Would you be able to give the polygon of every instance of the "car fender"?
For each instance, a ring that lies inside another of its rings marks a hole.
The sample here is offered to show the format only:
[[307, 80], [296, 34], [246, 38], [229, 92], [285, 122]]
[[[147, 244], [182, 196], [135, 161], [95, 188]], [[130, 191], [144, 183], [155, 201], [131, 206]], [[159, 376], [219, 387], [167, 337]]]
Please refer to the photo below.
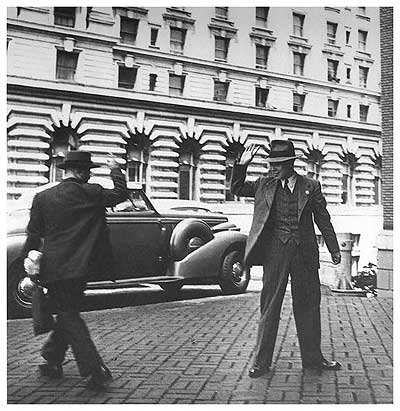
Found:
[[244, 249], [247, 239], [247, 235], [236, 231], [224, 231], [215, 233], [214, 238], [186, 256], [182, 261], [172, 261], [168, 268], [168, 275], [173, 277], [188, 278], [195, 278], [216, 277], [219, 275], [223, 259], [228, 252], [232, 249]]
[[18, 234], [20, 235], [15, 235], [7, 236], [7, 266], [9, 269], [11, 265], [17, 260], [21, 258], [21, 254], [27, 237], [26, 234]]
[[174, 261], [181, 261], [194, 250], [190, 245], [191, 240], [198, 238], [200, 242], [201, 246], [210, 241], [215, 237], [209, 225], [202, 220], [193, 218], [187, 218], [179, 222], [173, 230], [170, 240], [170, 250], [171, 256]]

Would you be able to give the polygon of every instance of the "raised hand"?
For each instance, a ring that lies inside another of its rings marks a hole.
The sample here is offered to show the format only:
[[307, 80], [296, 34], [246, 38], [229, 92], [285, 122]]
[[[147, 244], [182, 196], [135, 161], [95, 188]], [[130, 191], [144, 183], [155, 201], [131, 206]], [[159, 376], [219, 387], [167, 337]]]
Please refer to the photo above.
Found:
[[119, 167], [119, 165], [117, 161], [116, 162], [116, 157], [110, 153], [108, 153], [108, 158], [106, 160], [106, 164], [110, 169], [112, 168]]
[[239, 163], [239, 164], [244, 165], [248, 165], [252, 160], [257, 153], [260, 148], [260, 146], [255, 144], [251, 144], [244, 150], [240, 158]]
[[338, 252], [334, 252], [336, 253], [331, 254], [331, 258], [334, 265], [338, 265], [341, 261], [341, 255], [340, 251]]

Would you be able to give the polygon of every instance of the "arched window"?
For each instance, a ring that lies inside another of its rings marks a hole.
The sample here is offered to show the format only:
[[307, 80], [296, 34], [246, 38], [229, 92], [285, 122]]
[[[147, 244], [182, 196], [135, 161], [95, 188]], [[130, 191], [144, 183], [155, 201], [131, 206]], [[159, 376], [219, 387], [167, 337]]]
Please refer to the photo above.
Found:
[[354, 200], [355, 195], [354, 180], [354, 171], [357, 166], [358, 158], [354, 154], [350, 152], [345, 152], [341, 158], [343, 162], [342, 175], [342, 199], [341, 204], [354, 205], [355, 199]]
[[128, 141], [127, 139], [126, 152], [126, 177], [128, 182], [136, 182], [141, 183], [144, 191], [146, 192], [147, 184], [147, 171], [149, 156], [149, 152], [150, 142], [147, 136], [142, 133], [138, 133], [132, 136]]
[[50, 145], [49, 162], [49, 182], [60, 181], [64, 178], [64, 170], [57, 167], [64, 159], [65, 155], [69, 151], [77, 150], [79, 146], [78, 136], [75, 130], [70, 127], [62, 127], [56, 129], [53, 133], [51, 137]]
[[231, 180], [233, 167], [235, 162], [240, 156], [244, 150], [244, 146], [238, 142], [234, 142], [225, 146], [226, 151], [225, 170], [225, 201], [238, 201], [238, 197], [232, 194], [230, 187], [230, 182]]
[[309, 148], [307, 152], [305, 154], [307, 158], [307, 176], [311, 178], [313, 178], [319, 180], [320, 176], [321, 168], [324, 162], [325, 162], [324, 157], [325, 157], [319, 149], [313, 148]]
[[373, 173], [374, 178], [373, 183], [374, 181], [374, 204], [381, 204], [381, 177], [382, 161], [382, 157], [381, 155], [377, 155], [374, 160], [375, 165], [374, 170], [374, 175]]
[[179, 152], [178, 199], [195, 200], [198, 198], [198, 161], [202, 145], [197, 140], [190, 138], [183, 141], [180, 145]]

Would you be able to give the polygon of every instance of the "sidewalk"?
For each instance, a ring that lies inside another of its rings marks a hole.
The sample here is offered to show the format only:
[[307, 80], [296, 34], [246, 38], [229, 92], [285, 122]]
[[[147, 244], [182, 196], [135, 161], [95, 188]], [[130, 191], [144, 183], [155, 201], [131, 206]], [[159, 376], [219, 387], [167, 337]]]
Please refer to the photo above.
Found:
[[392, 357], [392, 293], [381, 291], [377, 298], [336, 295], [323, 288], [321, 307], [322, 323], [322, 349], [328, 359], [334, 358], [342, 363], [343, 369], [337, 372], [302, 371], [299, 350], [291, 304], [290, 291], [286, 294], [282, 310], [281, 321], [271, 373], [257, 379], [250, 379], [247, 375], [250, 357], [256, 338], [260, 281], [251, 281], [248, 292], [243, 295], [214, 297], [84, 313], [91, 335], [115, 378], [106, 393], [93, 393], [85, 390], [85, 381], [79, 375], [72, 355], [69, 350], [64, 368], [64, 379], [55, 381], [38, 378], [37, 365], [42, 362], [38, 351], [46, 336], [33, 337], [31, 319], [8, 321], [8, 403], [221, 403], [277, 403], [281, 404], [314, 403], [375, 403], [393, 403]]

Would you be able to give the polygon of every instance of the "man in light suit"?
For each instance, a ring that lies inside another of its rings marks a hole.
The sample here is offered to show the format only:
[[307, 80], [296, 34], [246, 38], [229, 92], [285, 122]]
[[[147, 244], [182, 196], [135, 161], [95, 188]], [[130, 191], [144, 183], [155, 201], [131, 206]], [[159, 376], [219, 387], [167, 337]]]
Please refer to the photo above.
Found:
[[298, 174], [294, 171], [295, 152], [293, 142], [286, 140], [272, 140], [269, 156], [270, 176], [262, 177], [253, 182], [245, 181], [247, 168], [260, 146], [251, 145], [243, 152], [239, 161], [234, 165], [230, 190], [237, 196], [255, 197], [253, 219], [246, 246], [244, 261], [247, 265], [263, 265], [263, 285], [260, 301], [261, 314], [253, 363], [249, 371], [249, 377], [256, 378], [268, 372], [271, 365], [280, 317], [281, 307], [290, 273], [294, 313], [300, 348], [303, 368], [338, 370], [342, 366], [336, 361], [327, 361], [321, 353], [320, 285], [318, 272], [319, 266], [319, 254], [313, 219], [321, 232], [332, 258], [333, 264], [340, 264], [341, 258], [338, 243], [326, 206], [326, 202], [321, 192], [321, 186], [318, 181]]
[[97, 166], [92, 162], [90, 152], [72, 151], [67, 153], [64, 162], [58, 166], [65, 170], [65, 178], [57, 185], [37, 194], [32, 203], [30, 219], [27, 229], [28, 236], [24, 249], [25, 256], [32, 250], [42, 250], [39, 277], [41, 284], [47, 288], [56, 311], [56, 323], [54, 329], [42, 348], [42, 355], [47, 361], [39, 366], [41, 375], [53, 378], [62, 378], [62, 365], [67, 349], [71, 345], [81, 376], [90, 378], [87, 387], [96, 390], [103, 390], [113, 376], [103, 362], [89, 334], [86, 324], [80, 316], [80, 305], [89, 276], [96, 278], [113, 278], [112, 252], [106, 223], [105, 208], [113, 206], [126, 199], [128, 195], [125, 178], [114, 158], [107, 159], [107, 164], [111, 171], [110, 175], [114, 185], [114, 189], [105, 189], [98, 184], [89, 184], [90, 169]]

